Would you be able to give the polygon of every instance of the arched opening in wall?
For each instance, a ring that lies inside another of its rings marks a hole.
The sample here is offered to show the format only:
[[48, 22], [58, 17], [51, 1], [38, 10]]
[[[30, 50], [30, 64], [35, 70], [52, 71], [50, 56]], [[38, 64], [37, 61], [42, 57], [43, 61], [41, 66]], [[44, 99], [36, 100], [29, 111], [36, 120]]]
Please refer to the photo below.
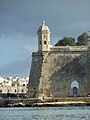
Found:
[[79, 87], [79, 82], [75, 80], [71, 82], [71, 85], [70, 92], [69, 96], [76, 97], [80, 96]]

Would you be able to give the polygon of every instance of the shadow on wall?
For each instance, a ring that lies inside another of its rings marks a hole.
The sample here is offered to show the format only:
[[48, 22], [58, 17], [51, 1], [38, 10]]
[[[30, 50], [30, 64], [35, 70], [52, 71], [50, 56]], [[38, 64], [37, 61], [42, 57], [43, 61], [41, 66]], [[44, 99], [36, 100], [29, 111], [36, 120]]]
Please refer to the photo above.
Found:
[[[58, 68], [58, 66], [62, 67], [58, 69], [55, 69], [54, 73], [50, 76], [50, 81], [52, 81], [51, 85], [50, 92], [52, 95], [52, 96], [56, 96], [55, 94], [55, 93], [57, 94], [58, 93], [57, 97], [58, 96], [66, 96], [66, 97], [69, 96], [80, 96], [81, 92], [80, 94], [80, 89], [83, 89], [84, 87], [84, 92], [87, 88], [87, 76], [88, 76], [87, 74], [88, 64], [90, 60], [90, 58], [88, 58], [87, 53], [84, 54], [83, 52], [81, 55], [77, 56], [76, 57], [72, 59], [72, 56], [71, 58], [66, 56], [67, 57], [63, 56], [60, 56], [60, 60], [58, 57], [58, 61], [55, 61], [54, 66], [56, 68]], [[73, 88], [72, 85], [74, 80], [76, 80], [76, 81], [78, 85], [73, 85]], [[63, 60], [64, 60], [61, 65], [60, 61]], [[85, 91], [84, 93], [81, 94], [85, 95]], [[66, 63], [65, 61], [66, 59]], [[62, 57], [64, 58], [61, 58]], [[62, 94], [63, 92], [63, 95]]]

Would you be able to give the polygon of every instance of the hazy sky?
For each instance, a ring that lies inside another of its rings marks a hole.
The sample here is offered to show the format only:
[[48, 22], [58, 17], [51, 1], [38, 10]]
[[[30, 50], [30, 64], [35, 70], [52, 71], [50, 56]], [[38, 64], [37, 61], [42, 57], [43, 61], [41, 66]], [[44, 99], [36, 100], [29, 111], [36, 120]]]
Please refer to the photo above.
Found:
[[77, 37], [84, 32], [90, 31], [90, 0], [0, 0], [0, 75], [6, 77], [10, 75], [14, 75], [27, 76], [29, 75], [29, 71], [31, 60], [31, 54], [33, 51], [37, 51], [37, 31], [43, 20], [45, 20], [51, 31], [51, 44], [55, 44], [60, 38], [65, 36], [78, 38]]

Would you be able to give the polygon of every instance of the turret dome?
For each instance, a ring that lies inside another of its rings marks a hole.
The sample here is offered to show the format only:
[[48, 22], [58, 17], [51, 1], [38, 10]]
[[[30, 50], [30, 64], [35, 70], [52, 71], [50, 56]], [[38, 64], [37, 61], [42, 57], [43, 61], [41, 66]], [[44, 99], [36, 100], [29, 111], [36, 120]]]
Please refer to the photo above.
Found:
[[50, 31], [48, 27], [47, 25], [46, 27], [45, 21], [43, 21], [41, 26], [39, 27], [38, 32], [41, 31], [45, 30], [46, 31]]

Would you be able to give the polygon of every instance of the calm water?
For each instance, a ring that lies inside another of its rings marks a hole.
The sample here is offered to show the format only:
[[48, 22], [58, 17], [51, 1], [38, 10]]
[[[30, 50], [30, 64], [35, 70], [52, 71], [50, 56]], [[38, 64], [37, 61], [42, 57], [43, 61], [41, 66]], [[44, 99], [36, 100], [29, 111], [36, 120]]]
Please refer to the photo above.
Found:
[[28, 108], [0, 108], [0, 120], [90, 120], [90, 107], [32, 107], [34, 108], [30, 107], [26, 107]]

